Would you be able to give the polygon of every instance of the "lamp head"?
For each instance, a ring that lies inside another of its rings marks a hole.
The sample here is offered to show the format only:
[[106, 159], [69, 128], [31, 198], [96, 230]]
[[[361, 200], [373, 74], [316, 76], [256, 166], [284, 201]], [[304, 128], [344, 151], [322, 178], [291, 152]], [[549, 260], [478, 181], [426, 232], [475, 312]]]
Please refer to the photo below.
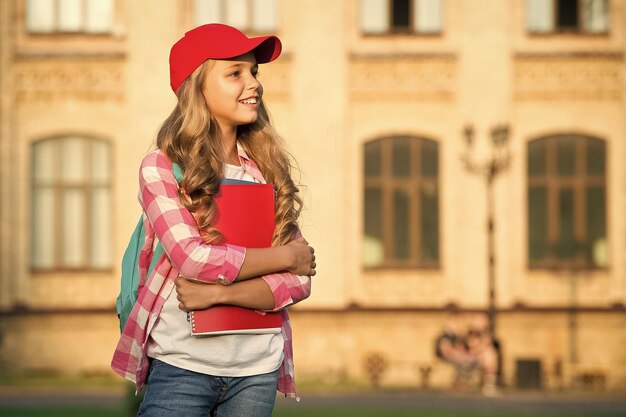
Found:
[[464, 128], [464, 132], [463, 132], [466, 143], [466, 145], [471, 146], [472, 146], [473, 142], [474, 134], [474, 130], [473, 126], [468, 124]]

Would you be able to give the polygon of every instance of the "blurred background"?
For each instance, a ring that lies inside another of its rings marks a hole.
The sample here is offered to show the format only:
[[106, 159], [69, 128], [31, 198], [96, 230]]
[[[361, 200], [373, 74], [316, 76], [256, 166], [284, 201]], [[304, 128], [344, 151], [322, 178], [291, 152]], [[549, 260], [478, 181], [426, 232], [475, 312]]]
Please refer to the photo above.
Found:
[[[626, 392], [626, 193], [626, 90], [624, 85], [626, 42], [626, 1], [616, 0], [0, 0], [0, 377], [10, 382], [23, 375], [112, 376], [109, 364], [119, 333], [115, 309], [121, 257], [141, 210], [137, 201], [139, 161], [153, 145], [157, 129], [176, 104], [169, 85], [168, 50], [189, 28], [214, 21], [234, 25], [252, 36], [278, 34], [284, 49], [278, 61], [261, 66], [260, 77], [272, 119], [298, 163], [305, 205], [301, 223], [304, 235], [316, 249], [319, 266], [311, 298], [291, 309], [297, 377], [304, 386], [483, 390], [494, 372], [500, 389], [581, 390], [592, 392]], [[443, 332], [454, 335], [453, 347], [462, 360], [450, 359], [440, 347]], [[465, 337], [479, 335], [477, 349]]]

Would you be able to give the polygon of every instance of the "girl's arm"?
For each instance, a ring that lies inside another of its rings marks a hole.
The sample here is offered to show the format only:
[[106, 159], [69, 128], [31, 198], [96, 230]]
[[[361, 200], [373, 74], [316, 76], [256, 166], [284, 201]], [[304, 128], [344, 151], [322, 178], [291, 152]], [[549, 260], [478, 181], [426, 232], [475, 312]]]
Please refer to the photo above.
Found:
[[[219, 286], [197, 283], [181, 278], [177, 279], [176, 286], [181, 310], [189, 311], [199, 309], [205, 309], [217, 304], [233, 305], [270, 312], [278, 311], [297, 303], [309, 297], [311, 292], [311, 276], [301, 276], [288, 272], [280, 272], [266, 275], [245, 281], [235, 283], [229, 286]], [[296, 240], [304, 240], [299, 231]], [[313, 256], [313, 269], [315, 265], [315, 256]]]
[[312, 250], [303, 242], [292, 242], [286, 246], [250, 250], [234, 245], [210, 245], [204, 244], [196, 226], [193, 216], [180, 202], [178, 194], [178, 185], [172, 171], [171, 161], [161, 152], [157, 150], [149, 153], [142, 162], [140, 172], [140, 186], [139, 201], [157, 237], [162, 244], [172, 264], [182, 276], [208, 283], [231, 284], [235, 279], [244, 280], [257, 276], [286, 269], [298, 273], [311, 270]]
[[280, 271], [289, 271], [296, 274], [315, 275], [314, 249], [308, 245], [308, 243], [302, 236], [290, 241], [287, 245], [268, 248], [248, 248], [244, 262], [237, 277], [238, 281], [252, 278]]
[[[190, 280], [180, 277], [176, 279], [176, 285], [177, 297], [180, 303], [179, 308], [184, 311], [201, 310], [218, 304], [231, 305], [269, 312], [279, 311], [304, 299], [310, 295], [310, 278], [295, 276], [303, 289], [296, 291], [292, 290], [297, 286], [271, 288], [263, 277], [256, 278], [234, 283], [228, 286], [207, 284]], [[292, 297], [291, 291], [299, 295]]]
[[269, 312], [278, 311], [290, 306], [298, 303], [309, 297], [311, 293], [311, 277], [304, 275], [298, 275], [288, 272], [268, 274], [260, 277], [269, 288], [273, 296], [273, 302], [271, 308], [263, 307], [256, 307], [257, 309]]
[[269, 286], [260, 278], [256, 278], [234, 283], [228, 286], [218, 285], [213, 285], [191, 281], [180, 277], [176, 279], [176, 285], [177, 297], [180, 303], [179, 308], [185, 311], [200, 310], [205, 309], [218, 304], [231, 305], [253, 309], [262, 310], [271, 310], [274, 306], [274, 296]]
[[310, 295], [311, 285], [310, 277], [284, 273], [250, 279], [245, 281], [236, 282], [228, 286], [207, 284], [190, 280], [180, 277], [176, 279], [176, 285], [177, 297], [180, 303], [180, 309], [186, 311], [205, 309], [218, 304], [232, 305], [269, 312], [278, 311], [305, 299]]
[[[306, 273], [299, 275], [292, 272], [286, 271], [269, 274], [261, 277], [270, 289], [273, 295], [274, 300], [274, 304], [271, 309], [263, 308], [257, 308], [267, 311], [277, 311], [299, 302], [309, 297], [311, 293], [311, 276], [315, 276], [315, 255], [312, 255], [312, 261], [313, 273]], [[299, 229], [294, 240], [303, 239]]]

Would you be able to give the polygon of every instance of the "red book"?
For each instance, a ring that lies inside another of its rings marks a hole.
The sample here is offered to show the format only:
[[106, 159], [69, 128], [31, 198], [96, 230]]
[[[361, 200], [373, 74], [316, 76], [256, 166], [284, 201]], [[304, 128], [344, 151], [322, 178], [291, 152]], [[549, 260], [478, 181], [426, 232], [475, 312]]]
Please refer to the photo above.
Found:
[[[214, 225], [223, 234], [222, 244], [228, 243], [249, 248], [257, 248], [270, 247], [275, 226], [274, 221], [275, 212], [274, 203], [274, 188], [272, 184], [259, 184], [243, 181], [229, 182], [225, 181], [221, 184], [219, 193], [214, 200], [218, 208]], [[252, 309], [234, 306], [226, 305], [222, 306], [214, 306], [208, 309], [190, 312], [191, 330], [192, 335], [203, 335], [280, 333], [282, 325], [281, 313], [267, 313], [263, 315]]]

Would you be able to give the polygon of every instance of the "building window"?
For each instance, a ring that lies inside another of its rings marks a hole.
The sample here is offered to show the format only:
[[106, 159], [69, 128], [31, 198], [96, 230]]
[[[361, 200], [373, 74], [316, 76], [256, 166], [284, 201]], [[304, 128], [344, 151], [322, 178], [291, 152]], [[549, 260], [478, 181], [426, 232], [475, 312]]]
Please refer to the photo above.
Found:
[[364, 147], [364, 235], [363, 262], [365, 267], [437, 267], [439, 263], [439, 233], [438, 144], [431, 140], [402, 136], [379, 139], [366, 143]]
[[194, 5], [193, 9], [195, 26], [210, 23], [221, 23], [233, 26], [243, 31], [264, 33], [265, 32], [273, 32], [277, 30], [277, 0], [194, 0]]
[[528, 146], [528, 218], [529, 236], [528, 243], [529, 265], [535, 267], [573, 268], [578, 267], [604, 267], [608, 265], [608, 254], [606, 220], [606, 146], [604, 141], [588, 137], [572, 135], [558, 135], [531, 141]]
[[442, 30], [441, 13], [442, 15], [442, 0], [361, 0], [361, 28], [364, 34], [412, 33], [428, 34], [431, 33], [440, 33]]
[[104, 34], [112, 32], [114, 0], [26, 0], [26, 25], [28, 32], [36, 34], [67, 33]]
[[591, 34], [596, 33], [607, 33], [609, 30], [610, 19], [609, 0], [527, 0], [527, 21], [528, 31], [532, 33], [587, 33]]
[[105, 269], [111, 267], [111, 192], [110, 145], [105, 141], [80, 137], [63, 137], [36, 142], [32, 147], [31, 160], [32, 174], [31, 245], [31, 265], [34, 270], [63, 270]]

